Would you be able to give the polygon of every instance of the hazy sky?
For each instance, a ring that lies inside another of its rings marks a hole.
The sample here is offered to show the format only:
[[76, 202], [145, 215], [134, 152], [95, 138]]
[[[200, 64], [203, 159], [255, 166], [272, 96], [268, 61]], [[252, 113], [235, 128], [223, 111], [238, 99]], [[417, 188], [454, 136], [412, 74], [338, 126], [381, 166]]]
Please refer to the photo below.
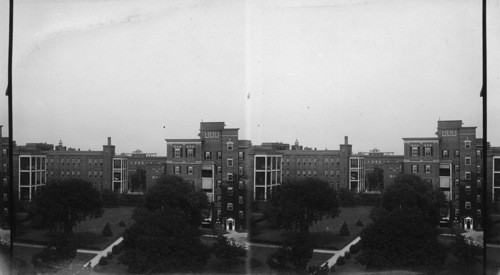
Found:
[[[122, 1], [20, 0], [15, 4], [14, 79], [14, 138], [19, 145], [28, 142], [44, 142], [56, 144], [61, 139], [65, 145], [86, 150], [100, 150], [110, 135], [118, 153], [139, 149], [165, 155], [165, 138], [197, 138], [200, 121], [225, 121], [227, 127], [240, 128], [240, 139], [251, 139], [254, 144], [273, 141], [293, 143], [297, 138], [302, 145], [336, 150], [346, 134], [355, 152], [376, 148], [401, 154], [403, 150], [402, 137], [433, 137], [439, 120], [463, 120], [465, 126], [477, 126], [478, 137], [482, 137], [482, 100], [479, 95], [482, 84], [481, 0], [410, 1], [383, 0], [293, 1]], [[500, 1], [488, 1], [489, 141], [500, 147], [500, 54], [500, 11]], [[8, 22], [8, 1], [1, 1], [0, 12], [0, 84], [3, 96], [6, 85]], [[0, 96], [0, 121], [7, 135], [7, 97]]]

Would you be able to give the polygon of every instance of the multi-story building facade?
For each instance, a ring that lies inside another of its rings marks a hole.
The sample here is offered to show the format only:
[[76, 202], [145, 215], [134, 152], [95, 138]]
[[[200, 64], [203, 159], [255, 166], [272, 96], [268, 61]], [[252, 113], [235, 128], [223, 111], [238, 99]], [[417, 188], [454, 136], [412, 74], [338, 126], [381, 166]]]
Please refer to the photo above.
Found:
[[99, 190], [108, 189], [118, 193], [124, 193], [128, 191], [128, 162], [126, 158], [115, 158], [115, 146], [111, 144], [111, 138], [108, 138], [108, 144], [103, 146], [103, 151], [82, 151], [72, 148], [65, 147], [60, 140], [58, 147], [45, 143], [28, 143], [24, 146], [16, 146], [14, 153], [14, 178], [15, 190], [17, 190], [17, 198], [27, 206], [34, 197], [36, 190], [42, 186], [47, 182], [54, 180], [72, 178], [79, 178], [91, 182], [95, 188]]
[[292, 150], [281, 150], [282, 154], [282, 163], [283, 177], [284, 181], [299, 179], [305, 177], [316, 177], [328, 182], [333, 186], [337, 188], [344, 188], [352, 191], [358, 193], [364, 192], [366, 188], [365, 183], [365, 173], [364, 156], [352, 156], [352, 145], [348, 143], [348, 137], [346, 136], [343, 144], [339, 145], [339, 150], [327, 150], [305, 149], [296, 142], [294, 146], [292, 146]]
[[2, 137], [2, 125], [0, 125], [0, 182], [0, 212], [0, 229], [6, 230], [10, 229], [10, 204], [11, 196], [10, 198], [9, 179], [9, 141], [8, 137]]
[[136, 173], [140, 169], [144, 170], [145, 176], [145, 189], [149, 186], [154, 185], [161, 176], [165, 174], [167, 156], [157, 156], [156, 153], [145, 153], [140, 150], [137, 150], [131, 153], [126, 153], [120, 154], [120, 157], [128, 158], [128, 178], [131, 179], [132, 175]]
[[500, 213], [500, 147], [489, 147], [487, 153], [487, 186], [488, 202], [492, 203], [490, 212]]
[[404, 157], [404, 155], [396, 155], [392, 152], [382, 152], [378, 149], [374, 149], [368, 152], [361, 152], [357, 154], [365, 156], [365, 170], [367, 174], [375, 171], [376, 167], [382, 170], [382, 181], [377, 189], [382, 190], [392, 185], [395, 177], [402, 173]]
[[432, 183], [434, 187], [442, 191], [450, 203], [450, 208], [447, 214], [443, 213], [443, 221], [445, 222], [450, 219], [467, 229], [482, 227], [480, 207], [482, 199], [480, 190], [482, 181], [481, 170], [482, 140], [476, 138], [476, 127], [464, 127], [462, 121], [458, 120], [438, 121], [437, 137], [423, 138], [403, 138], [405, 154], [403, 172], [418, 174], [426, 181]]
[[166, 139], [167, 145], [167, 160], [166, 173], [183, 177], [184, 179], [205, 192], [211, 204], [212, 210], [205, 218], [205, 225], [211, 224], [231, 230], [246, 227], [246, 200], [248, 175], [246, 173], [246, 155], [251, 145], [250, 141], [239, 140], [237, 128], [225, 128], [225, 122], [200, 122], [200, 128], [199, 139]]

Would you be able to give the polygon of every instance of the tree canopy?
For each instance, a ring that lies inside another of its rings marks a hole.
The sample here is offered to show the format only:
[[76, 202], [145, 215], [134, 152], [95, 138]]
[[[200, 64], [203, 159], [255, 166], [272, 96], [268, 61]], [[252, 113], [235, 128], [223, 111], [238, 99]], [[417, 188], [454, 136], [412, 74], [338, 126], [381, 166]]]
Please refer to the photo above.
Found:
[[433, 188], [431, 184], [424, 181], [419, 176], [410, 174], [400, 174], [394, 180], [394, 184], [387, 188], [385, 190], [382, 196], [381, 207], [387, 211], [391, 211], [395, 209], [416, 209], [420, 211], [424, 214], [425, 219], [429, 224], [437, 226], [440, 220], [440, 209], [448, 206], [447, 205], [444, 194], [440, 191]]
[[369, 190], [374, 190], [378, 187], [380, 187], [381, 190], [383, 187], [383, 182], [384, 172], [382, 168], [376, 167], [375, 166], [374, 171], [371, 171], [366, 174], [367, 183]]
[[174, 176], [160, 178], [157, 185], [148, 188], [143, 205], [137, 208], [133, 216], [135, 223], [125, 230], [123, 245], [123, 254], [120, 258], [121, 262], [129, 267], [129, 271], [133, 273], [150, 272], [155, 273], [176, 272], [174, 273], [199, 272], [206, 264], [210, 255], [208, 249], [200, 240], [201, 233], [199, 227], [202, 221], [202, 210], [207, 207], [207, 198], [203, 191], [196, 190], [181, 178]]
[[142, 190], [146, 189], [146, 172], [144, 169], [140, 168], [138, 168], [135, 173], [132, 174], [130, 178], [130, 186], [132, 190], [138, 190], [142, 189]]
[[274, 188], [272, 193], [267, 203], [265, 211], [266, 216], [277, 226], [281, 228], [289, 229], [304, 233], [308, 231], [310, 226], [324, 218], [335, 217], [340, 213], [338, 196], [336, 190], [326, 182], [316, 178], [306, 178], [296, 181], [286, 182], [279, 186]]
[[302, 272], [306, 271], [306, 268], [309, 261], [313, 254], [313, 247], [310, 242], [308, 234], [301, 234], [299, 233], [286, 240], [286, 242], [275, 252], [268, 257], [267, 263], [271, 269], [287, 273], [291, 273], [293, 271], [298, 272]]
[[438, 234], [437, 228], [427, 222], [424, 214], [416, 209], [400, 209], [398, 208], [386, 213], [386, 215], [381, 216], [375, 221], [362, 231], [360, 243], [361, 250], [358, 261], [370, 268], [422, 268], [437, 269], [441, 267], [446, 258], [446, 247], [439, 242], [437, 238]]
[[241, 265], [245, 264], [245, 258], [247, 254], [245, 247], [236, 243], [234, 239], [229, 239], [226, 237], [221, 235], [217, 237], [217, 241], [212, 247], [212, 251], [222, 266], [224, 271], [231, 273], [233, 268]]
[[97, 190], [93, 187], [91, 183], [80, 179], [70, 178], [71, 179], [59, 180], [50, 182], [38, 190], [34, 200], [34, 206], [32, 210], [33, 222], [37, 225], [47, 229], [55, 230], [69, 234], [72, 232], [73, 227], [80, 222], [89, 218], [94, 218], [101, 217], [103, 212], [102, 207], [103, 203]]

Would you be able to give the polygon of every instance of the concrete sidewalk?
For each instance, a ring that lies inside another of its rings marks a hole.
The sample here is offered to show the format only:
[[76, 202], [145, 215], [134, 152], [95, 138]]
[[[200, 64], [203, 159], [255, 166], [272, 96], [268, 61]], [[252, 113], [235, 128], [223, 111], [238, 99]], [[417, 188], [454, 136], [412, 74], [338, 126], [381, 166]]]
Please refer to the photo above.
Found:
[[359, 237], [358, 237], [355, 239], [341, 250], [335, 252], [335, 255], [331, 257], [331, 258], [321, 265], [321, 266], [325, 266], [327, 263], [329, 268], [336, 264], [337, 260], [340, 256], [344, 256], [346, 252], [348, 252], [351, 246], [359, 242], [361, 238]]
[[85, 268], [89, 266], [93, 268], [94, 267], [98, 264], [101, 257], [105, 256], [112, 251], [112, 248], [123, 241], [123, 237], [121, 237], [118, 239], [112, 244], [105, 249], [101, 251], [96, 251], [98, 252], [96, 256], [91, 260], [84, 265]]

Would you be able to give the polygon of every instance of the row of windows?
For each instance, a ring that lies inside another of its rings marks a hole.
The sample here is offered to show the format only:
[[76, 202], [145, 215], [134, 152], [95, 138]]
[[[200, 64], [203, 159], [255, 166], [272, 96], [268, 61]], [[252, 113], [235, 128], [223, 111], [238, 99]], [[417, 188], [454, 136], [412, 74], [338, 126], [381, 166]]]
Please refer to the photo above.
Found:
[[[75, 171], [71, 171], [67, 170], [69, 171], [61, 171], [60, 177], [81, 177], [81, 173], [79, 170]], [[93, 171], [93, 174], [92, 171], [88, 171], [87, 175], [88, 177], [92, 177], [92, 176], [96, 178], [99, 176], [101, 179], [102, 177], [102, 171]], [[54, 177], [54, 172], [52, 171], [50, 171], [49, 177]]]
[[[310, 158], [312, 157], [305, 158], [307, 157], [299, 158], [301, 157], [297, 157], [297, 165], [300, 165], [301, 163], [304, 165], [317, 165], [317, 159], [316, 157]], [[334, 165], [334, 159], [333, 157], [331, 158], [326, 157], [324, 160], [324, 164], [327, 165]], [[289, 157], [287, 157], [282, 159], [282, 164], [285, 165], [290, 165], [290, 161]], [[336, 164], [339, 165], [339, 158], [336, 158]]]
[[[182, 169], [183, 170], [181, 166], [174, 166], [174, 174], [184, 174], [193, 175], [194, 173], [193, 166], [186, 166], [185, 173], [182, 173]], [[244, 167], [243, 166], [239, 166], [238, 169], [238, 173], [239, 175], [243, 175], [244, 171]], [[217, 172], [217, 174], [222, 174], [222, 168], [221, 166], [217, 166], [216, 170]], [[229, 165], [229, 160], [228, 162], [228, 166], [232, 167], [232, 163], [231, 161], [231, 165]], [[233, 173], [227, 173], [232, 175], [231, 176], [232, 178]]]
[[[208, 151], [206, 152], [205, 153], [205, 160], [211, 160], [212, 158], [212, 152]], [[239, 151], [238, 154], [238, 158], [239, 160], [243, 160], [245, 156], [245, 153], [241, 151]], [[218, 160], [222, 159], [222, 152], [218, 151], [217, 153], [216, 151], [217, 158]]]
[[132, 165], [139, 165], [156, 164], [160, 164], [163, 162], [159, 161], [137, 161], [129, 160], [129, 163]]
[[[80, 158], [74, 159], [76, 158], [66, 158], [68, 159], [61, 158], [60, 160], [60, 164], [63, 165], [79, 165], [81, 164], [81, 160]], [[98, 164], [103, 165], [103, 159], [88, 159], [88, 165], [92, 165], [97, 166]], [[46, 160], [48, 165], [49, 163], [49, 159], [50, 159], [50, 165], [54, 165], [54, 158], [47, 158]]]
[[[243, 211], [239, 211], [238, 214], [239, 218], [242, 219], [243, 219], [244, 215], [244, 212]], [[217, 210], [217, 218], [219, 219], [221, 216], [222, 215], [221, 210]], [[228, 203], [227, 208], [230, 211], [234, 210], [233, 209], [233, 205], [229, 206], [229, 205]]]

